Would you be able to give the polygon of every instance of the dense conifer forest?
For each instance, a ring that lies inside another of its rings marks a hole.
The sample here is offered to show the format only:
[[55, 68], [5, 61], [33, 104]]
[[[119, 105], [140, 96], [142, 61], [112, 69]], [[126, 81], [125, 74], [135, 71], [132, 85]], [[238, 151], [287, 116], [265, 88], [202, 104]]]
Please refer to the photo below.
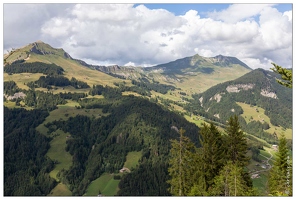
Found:
[[57, 184], [55, 180], [49, 176], [49, 172], [53, 169], [54, 165], [53, 161], [46, 157], [45, 155], [50, 147], [49, 144], [50, 139], [39, 133], [34, 129], [48, 116], [48, 112], [37, 109], [30, 111], [23, 109], [10, 109], [4, 107], [5, 118], [4, 119], [4, 196], [46, 196], [55, 186]]

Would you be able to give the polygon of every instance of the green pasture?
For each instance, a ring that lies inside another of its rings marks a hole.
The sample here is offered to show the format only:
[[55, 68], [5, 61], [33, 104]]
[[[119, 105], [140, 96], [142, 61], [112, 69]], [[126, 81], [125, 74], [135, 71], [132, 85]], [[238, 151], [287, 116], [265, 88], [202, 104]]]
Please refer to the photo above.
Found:
[[[3, 104], [5, 106], [12, 109], [15, 108], [23, 108], [27, 110], [33, 110], [33, 108], [31, 107], [26, 106], [22, 107], [20, 106], [16, 106], [15, 102], [11, 101], [4, 101]], [[25, 104], [21, 101], [20, 104], [23, 105]]]
[[44, 74], [40, 73], [26, 73], [14, 74], [10, 75], [7, 73], [3, 73], [4, 82], [5, 81], [14, 81], [17, 85], [19, 88], [27, 90], [31, 89], [26, 85], [29, 82], [36, 81], [38, 80], [40, 76], [44, 76]]
[[62, 132], [64, 131], [58, 130], [55, 132], [51, 134], [56, 135], [50, 143], [50, 148], [46, 154], [49, 158], [57, 163], [54, 168], [50, 173], [50, 175], [51, 177], [57, 179], [55, 180], [59, 180], [57, 177], [57, 173], [63, 169], [65, 169], [65, 170], [69, 169], [72, 164], [72, 157], [69, 152], [68, 152], [65, 150], [66, 146], [66, 142], [67, 138], [66, 138], [69, 134]]
[[61, 183], [60, 183], [53, 189], [52, 190], [48, 196], [72, 196], [72, 193], [65, 184]]
[[[105, 173], [95, 180], [91, 182], [86, 191], [85, 196], [96, 196], [100, 193], [104, 196], [112, 196], [116, 195], [119, 189], [118, 186], [120, 180], [115, 180], [113, 179], [114, 175], [121, 175], [120, 173], [114, 174], [109, 174]], [[129, 169], [135, 168], [138, 164], [138, 162], [142, 155], [142, 151], [135, 152], [137, 151], [132, 151], [134, 152], [129, 152], [126, 157], [126, 161], [123, 166]]]
[[85, 195], [83, 196], [97, 196], [100, 194], [102, 194], [104, 196], [113, 196], [117, 194], [118, 189], [118, 185], [120, 181], [121, 180], [114, 180], [113, 177], [114, 175], [105, 173], [95, 180], [91, 182], [87, 189]]
[[132, 168], [136, 168], [137, 164], [138, 166], [138, 161], [139, 161], [142, 155], [142, 152], [140, 151], [137, 152], [135, 151], [131, 152], [129, 152], [126, 157], [126, 161], [124, 165], [124, 167], [125, 167], [131, 170]]
[[75, 102], [76, 101], [66, 100], [68, 101], [67, 104], [63, 105], [58, 105], [58, 109], [51, 111], [50, 114], [45, 120], [43, 124], [40, 125], [35, 129], [44, 134], [46, 134], [47, 130], [47, 128], [43, 125], [49, 122], [51, 122], [55, 120], [66, 120], [70, 117], [74, 117], [77, 115], [85, 115], [85, 116], [98, 118], [102, 116], [106, 116], [107, 114], [102, 112], [102, 109], [78, 109], [74, 106], [79, 106], [79, 103]]
[[126, 96], [130, 95], [137, 96], [141, 96], [139, 97], [143, 96], [135, 92], [129, 91], [125, 91], [121, 93], [123, 94], [121, 95]]
[[247, 123], [251, 122], [252, 120], [259, 121], [262, 123], [266, 122], [269, 124], [270, 128], [266, 130], [265, 131], [271, 134], [275, 133], [273, 132], [277, 133], [277, 134], [279, 138], [282, 133], [288, 139], [292, 139], [292, 129], [284, 129], [283, 127], [275, 126], [270, 123], [270, 118], [264, 114], [264, 112], [265, 110], [257, 106], [255, 106], [251, 107], [251, 105], [239, 102], [235, 102], [240, 106], [241, 106], [244, 112], [240, 115], [243, 117], [244, 117]]

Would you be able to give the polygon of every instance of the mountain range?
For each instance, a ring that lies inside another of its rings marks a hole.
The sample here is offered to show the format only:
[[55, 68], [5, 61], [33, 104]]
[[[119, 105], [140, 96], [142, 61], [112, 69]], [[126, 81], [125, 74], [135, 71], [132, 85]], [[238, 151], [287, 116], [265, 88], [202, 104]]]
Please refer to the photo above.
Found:
[[[253, 70], [237, 58], [226, 56], [204, 57], [197, 55], [150, 67], [112, 66], [91, 65], [81, 60], [72, 58], [65, 50], [54, 48], [40, 40], [18, 49], [14, 49], [4, 56], [4, 161], [5, 180], [4, 189], [5, 196], [46, 195], [91, 195], [101, 193], [105, 195], [127, 195], [131, 196], [146, 195], [168, 195], [168, 156], [170, 148], [170, 140], [178, 138], [177, 132], [181, 127], [186, 130], [185, 134], [200, 148], [199, 128], [202, 123], [213, 122], [223, 129], [229, 117], [235, 114], [239, 116], [241, 127], [249, 136], [249, 146], [267, 145], [276, 144], [275, 137], [282, 133], [290, 136], [292, 131], [292, 90], [278, 84], [275, 79], [281, 77], [273, 72], [260, 69]], [[22, 159], [17, 159], [20, 154]], [[128, 171], [125, 175], [124, 170]]]
[[[143, 67], [121, 66], [115, 65], [111, 66], [91, 65], [81, 60], [72, 58], [69, 54], [62, 49], [56, 49], [41, 41], [37, 41], [22, 48], [13, 50], [8, 54], [4, 55], [4, 65], [20, 62], [33, 62], [40, 61], [54, 63], [64, 68], [66, 72], [65, 75], [71, 74], [72, 69], [76, 69], [76, 66], [85, 67], [99, 71], [117, 78], [132, 79], [146, 78], [148, 80], [170, 85], [186, 90], [190, 94], [202, 92], [214, 85], [229, 80], [233, 80], [252, 70], [248, 66], [236, 58], [219, 55], [215, 57], [208, 58], [197, 55], [180, 59], [167, 63], [145, 68]], [[77, 72], [72, 74], [77, 76]], [[106, 75], [103, 76], [107, 77], [113, 79]], [[72, 64], [72, 68], [68, 67]], [[86, 71], [82, 73], [88, 74]], [[195, 85], [199, 87], [191, 87]]]

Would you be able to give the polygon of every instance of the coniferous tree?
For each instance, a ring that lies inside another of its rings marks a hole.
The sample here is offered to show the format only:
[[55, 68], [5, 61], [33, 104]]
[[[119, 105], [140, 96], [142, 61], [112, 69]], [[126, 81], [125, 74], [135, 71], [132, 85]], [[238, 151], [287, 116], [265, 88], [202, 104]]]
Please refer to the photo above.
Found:
[[227, 140], [227, 148], [228, 146], [227, 153], [228, 159], [232, 161], [234, 163], [238, 162], [236, 163], [241, 167], [242, 167], [246, 166], [250, 158], [246, 156], [247, 150], [248, 148], [246, 138], [242, 130], [240, 130], [240, 126], [238, 121], [238, 117], [236, 115], [233, 117], [231, 116], [228, 122], [228, 124], [226, 128], [227, 137], [226, 142]]
[[270, 63], [275, 67], [271, 68], [275, 73], [276, 73], [280, 74], [282, 79], [283, 80], [277, 79], [276, 79], [278, 83], [286, 87], [291, 88], [292, 88], [293, 84], [292, 77], [292, 69], [286, 69], [274, 63]]
[[216, 126], [212, 123], [209, 126], [204, 123], [203, 126], [200, 131], [201, 139], [200, 137], [200, 142], [202, 146], [201, 149], [201, 162], [199, 162], [201, 166], [201, 170], [204, 174], [205, 184], [205, 188], [207, 191], [212, 184], [213, 184], [213, 180], [216, 175], [218, 175], [219, 171], [223, 166], [225, 161], [225, 149], [222, 143], [222, 137]]
[[243, 175], [243, 168], [239, 166], [237, 162], [233, 163], [232, 161], [228, 161], [227, 163], [220, 172], [218, 176], [215, 177], [214, 181], [215, 183], [213, 187], [210, 191], [210, 194], [216, 196], [246, 196], [250, 194], [250, 189], [245, 182]]
[[171, 140], [172, 147], [170, 151], [169, 166], [168, 171], [171, 178], [168, 182], [171, 186], [169, 189], [172, 195], [179, 196], [186, 196], [189, 194], [190, 190], [193, 185], [193, 181], [192, 175], [194, 171], [195, 155], [196, 149], [193, 143], [188, 137], [184, 136], [185, 130], [181, 128], [179, 132], [180, 135], [179, 140]]
[[284, 136], [280, 138], [279, 142], [279, 146], [276, 159], [274, 165], [270, 171], [269, 180], [268, 178], [269, 193], [274, 196], [292, 196], [292, 164], [291, 164], [288, 152], [287, 143], [286, 139]]

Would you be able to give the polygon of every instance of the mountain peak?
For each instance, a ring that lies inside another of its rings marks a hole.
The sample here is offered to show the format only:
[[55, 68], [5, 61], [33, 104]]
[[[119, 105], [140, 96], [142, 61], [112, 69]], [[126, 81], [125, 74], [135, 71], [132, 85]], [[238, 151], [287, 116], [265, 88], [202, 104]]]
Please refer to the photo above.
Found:
[[43, 41], [39, 40], [38, 40], [34, 43], [45, 43]]
[[235, 57], [228, 56], [224, 56], [220, 54], [218, 55], [210, 58], [213, 62], [215, 65], [224, 66], [229, 66], [231, 64], [237, 64], [242, 66], [250, 70], [252, 70], [252, 68], [251, 68], [237, 58]]

